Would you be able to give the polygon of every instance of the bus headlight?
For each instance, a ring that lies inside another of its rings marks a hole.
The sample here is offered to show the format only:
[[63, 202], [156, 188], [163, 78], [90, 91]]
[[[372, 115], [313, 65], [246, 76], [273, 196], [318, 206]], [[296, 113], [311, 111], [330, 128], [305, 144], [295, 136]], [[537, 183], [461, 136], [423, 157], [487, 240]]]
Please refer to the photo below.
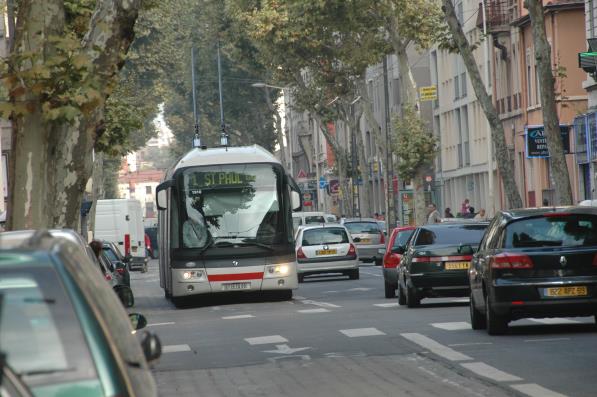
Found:
[[265, 276], [268, 277], [283, 277], [288, 275], [290, 270], [288, 265], [286, 264], [281, 264], [279, 265], [270, 265], [266, 266], [266, 271]]
[[204, 270], [187, 270], [182, 273], [182, 277], [183, 281], [196, 282], [201, 281], [205, 281], [206, 279], [206, 275]]

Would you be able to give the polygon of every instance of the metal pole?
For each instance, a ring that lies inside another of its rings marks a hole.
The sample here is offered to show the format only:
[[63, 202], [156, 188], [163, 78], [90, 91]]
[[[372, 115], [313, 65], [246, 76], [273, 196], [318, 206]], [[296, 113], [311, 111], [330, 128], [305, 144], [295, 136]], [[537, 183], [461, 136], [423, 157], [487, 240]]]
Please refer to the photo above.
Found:
[[195, 69], [195, 62], [194, 47], [192, 47], [191, 50], [191, 65], [192, 71], [191, 69], [192, 75], [192, 91], [193, 107], [193, 111], [195, 127], [197, 130], [198, 122], [198, 118], [196, 100], [196, 90]]
[[[288, 138], [289, 156], [290, 162], [289, 167], [291, 176], [294, 178], [293, 157], [293, 139], [292, 128], [293, 124], [292, 115], [292, 99], [290, 91], [288, 97], [288, 108], [287, 115], [288, 113], [287, 124], [287, 129], [288, 133], [287, 140]], [[286, 97], [286, 89], [283, 89], [284, 96]]]
[[219, 91], [220, 111], [220, 116], [221, 126], [222, 132], [225, 132], [225, 124], [224, 117], [223, 102], [222, 79], [221, 66], [220, 47], [219, 42], [218, 40], [217, 49], [217, 54], [218, 76]]
[[388, 80], [388, 72], [387, 57], [384, 55], [383, 62], [384, 88], [385, 133], [386, 166], [384, 170], [386, 187], [386, 224], [388, 235], [390, 235], [392, 228], [395, 224], [394, 207], [394, 197], [392, 176], [393, 172], [389, 135], [390, 125], [389, 95]]
[[[495, 214], [494, 185], [493, 164], [493, 149], [489, 119], [486, 120], [487, 140], [487, 148], [488, 180], [488, 205], [487, 212], [490, 217]], [[481, 0], [482, 8], [483, 31], [484, 37], [484, 59], [485, 63], [484, 67], [485, 71], [485, 81], [487, 92], [489, 94], [489, 81], [490, 77], [489, 64], [489, 43], [487, 35], [486, 5], [485, 0]]]

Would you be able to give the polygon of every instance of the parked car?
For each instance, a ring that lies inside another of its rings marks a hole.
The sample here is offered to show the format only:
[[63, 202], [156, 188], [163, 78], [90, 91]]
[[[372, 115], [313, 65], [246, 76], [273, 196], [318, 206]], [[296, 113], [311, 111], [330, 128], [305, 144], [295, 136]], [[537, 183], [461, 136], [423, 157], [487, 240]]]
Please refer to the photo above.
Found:
[[122, 277], [122, 283], [130, 287], [130, 274], [129, 269], [127, 265], [128, 259], [121, 256], [121, 255], [118, 249], [113, 243], [103, 241], [102, 251], [103, 257], [107, 259], [111, 264], [115, 270], [116, 273]]
[[385, 247], [385, 235], [379, 226], [378, 221], [372, 218], [356, 218], [354, 219], [345, 219], [342, 223], [349, 231], [356, 245], [359, 254], [359, 258], [364, 262], [376, 262], [376, 264], [381, 265], [383, 257], [379, 252], [380, 249]]
[[506, 333], [510, 321], [531, 317], [592, 316], [597, 313], [597, 207], [572, 207], [556, 208], [552, 207], [506, 211], [499, 212], [491, 223], [477, 251], [473, 256], [469, 277], [471, 289], [470, 311], [472, 329], [486, 329], [490, 335]]
[[[406, 305], [410, 308], [418, 306], [422, 298], [469, 296], [470, 290], [467, 275], [474, 248], [478, 246], [487, 227], [488, 222], [469, 222], [463, 223], [449, 222], [451, 223], [428, 224], [416, 228], [405, 250], [397, 249], [396, 252], [403, 255], [398, 270], [398, 304]], [[466, 253], [462, 248], [466, 246]]]
[[[153, 259], [157, 259], [159, 254], [158, 240], [157, 236], [158, 230], [156, 225], [151, 227], [146, 227], [145, 230], [146, 241], [146, 245], [148, 245], [148, 250], [149, 256]], [[149, 245], [147, 244], [147, 240], [149, 240]]]
[[299, 282], [303, 282], [305, 276], [324, 273], [339, 273], [348, 275], [350, 279], [359, 279], [358, 257], [356, 247], [347, 229], [343, 226], [336, 224], [337, 225], [305, 226], [299, 229], [296, 240], [297, 273]]
[[397, 268], [400, 262], [402, 255], [398, 252], [404, 252], [407, 242], [412, 235], [415, 228], [414, 226], [404, 226], [393, 229], [388, 241], [387, 247], [380, 250], [380, 254], [383, 254], [383, 268], [384, 286], [385, 298], [394, 298], [396, 295], [396, 290], [398, 285], [397, 280]]
[[7, 358], [8, 364], [37, 397], [64, 395], [107, 396], [157, 396], [156, 386], [148, 364], [160, 356], [160, 341], [154, 334], [144, 333], [141, 345], [133, 331], [144, 327], [147, 322], [138, 312], [128, 315], [112, 290], [103, 280], [99, 271], [77, 245], [64, 238], [56, 238], [46, 232], [29, 232], [30, 237], [15, 245], [15, 239], [6, 238], [4, 233], [0, 234], [0, 295], [4, 298], [0, 317], [0, 345]]

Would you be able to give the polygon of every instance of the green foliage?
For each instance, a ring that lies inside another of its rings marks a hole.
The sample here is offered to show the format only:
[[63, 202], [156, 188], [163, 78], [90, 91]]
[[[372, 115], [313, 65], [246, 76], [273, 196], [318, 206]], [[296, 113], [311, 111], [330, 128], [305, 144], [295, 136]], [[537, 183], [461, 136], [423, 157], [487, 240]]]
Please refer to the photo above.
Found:
[[412, 108], [403, 108], [402, 116], [394, 118], [394, 134], [392, 141], [393, 148], [399, 159], [397, 164], [399, 178], [405, 180], [409, 180], [413, 178], [418, 170], [431, 164], [437, 151], [437, 140], [433, 136], [425, 123], [416, 113]]

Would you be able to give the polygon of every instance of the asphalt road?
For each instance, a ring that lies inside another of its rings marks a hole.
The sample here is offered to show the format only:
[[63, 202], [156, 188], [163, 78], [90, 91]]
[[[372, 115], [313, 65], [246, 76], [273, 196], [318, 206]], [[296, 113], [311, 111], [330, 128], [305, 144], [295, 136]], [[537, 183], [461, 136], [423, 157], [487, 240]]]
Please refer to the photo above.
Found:
[[597, 396], [597, 330], [593, 318], [522, 320], [512, 323], [508, 336], [492, 336], [469, 328], [468, 299], [425, 299], [419, 309], [399, 308], [396, 300], [383, 298], [383, 281], [380, 268], [368, 266], [361, 267], [361, 280], [350, 280], [346, 277], [324, 277], [307, 279], [296, 291], [293, 301], [277, 301], [253, 295], [219, 295], [193, 300], [185, 309], [177, 309], [165, 299], [159, 286], [156, 261], [152, 261], [148, 273], [133, 273], [131, 277], [136, 300], [134, 310], [146, 315], [150, 329], [160, 336], [165, 352], [153, 369], [161, 396], [502, 396], [514, 395], [540, 397]]

